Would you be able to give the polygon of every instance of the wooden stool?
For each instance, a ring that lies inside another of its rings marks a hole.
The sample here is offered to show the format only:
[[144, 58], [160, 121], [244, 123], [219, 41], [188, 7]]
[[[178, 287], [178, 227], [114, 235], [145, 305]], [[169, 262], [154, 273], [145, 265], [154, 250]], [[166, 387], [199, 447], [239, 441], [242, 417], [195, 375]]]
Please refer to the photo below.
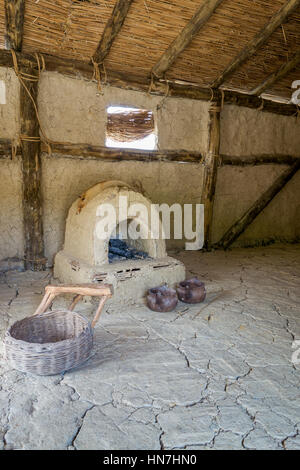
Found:
[[70, 285], [64, 284], [59, 285], [49, 285], [45, 287], [45, 294], [39, 306], [33, 315], [37, 315], [42, 313], [49, 308], [53, 301], [56, 296], [63, 293], [71, 293], [76, 294], [73, 300], [68, 309], [68, 310], [72, 311], [80, 299], [84, 296], [94, 296], [103, 297], [100, 300], [99, 305], [94, 318], [91, 324], [93, 328], [100, 316], [103, 307], [107, 299], [112, 297], [113, 293], [113, 289], [112, 285], [104, 284], [105, 285], [86, 284]]

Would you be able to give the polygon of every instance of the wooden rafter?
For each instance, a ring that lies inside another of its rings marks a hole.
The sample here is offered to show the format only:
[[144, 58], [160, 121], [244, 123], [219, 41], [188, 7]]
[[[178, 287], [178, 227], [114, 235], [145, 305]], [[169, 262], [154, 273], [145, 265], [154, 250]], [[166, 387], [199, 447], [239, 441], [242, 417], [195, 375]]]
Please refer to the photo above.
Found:
[[17, 51], [21, 51], [22, 47], [23, 35], [24, 13], [25, 7], [25, 0], [5, 0], [5, 16], [6, 30], [5, 39], [6, 49], [12, 49]]
[[256, 35], [232, 61], [225, 69], [221, 74], [212, 84], [212, 88], [216, 88], [223, 84], [225, 80], [229, 78], [241, 65], [257, 52], [257, 51], [268, 39], [277, 28], [286, 20], [288, 16], [292, 14], [300, 4], [300, 0], [288, 0], [277, 13], [274, 14], [271, 19]]
[[223, 236], [221, 240], [216, 244], [218, 247], [227, 248], [239, 237], [254, 220], [273, 199], [282, 189], [295, 174], [300, 168], [300, 157], [293, 165], [282, 173], [275, 181], [257, 200], [243, 215], [238, 221], [231, 226]]
[[183, 50], [189, 45], [192, 40], [213, 14], [217, 7], [221, 4], [223, 0], [205, 0], [203, 3], [191, 19], [160, 58], [158, 62], [153, 66], [152, 71], [153, 75], [159, 78], [161, 78]]
[[280, 79], [284, 77], [297, 66], [300, 62], [300, 47], [288, 62], [285, 63], [276, 71], [270, 75], [257, 87], [250, 92], [252, 95], [259, 96], [265, 91], [269, 89]]
[[103, 33], [97, 48], [93, 56], [93, 60], [97, 63], [102, 63], [105, 58], [109, 52], [114, 40], [119, 32], [123, 24], [133, 0], [117, 0], [111, 16], [108, 21], [106, 25]]

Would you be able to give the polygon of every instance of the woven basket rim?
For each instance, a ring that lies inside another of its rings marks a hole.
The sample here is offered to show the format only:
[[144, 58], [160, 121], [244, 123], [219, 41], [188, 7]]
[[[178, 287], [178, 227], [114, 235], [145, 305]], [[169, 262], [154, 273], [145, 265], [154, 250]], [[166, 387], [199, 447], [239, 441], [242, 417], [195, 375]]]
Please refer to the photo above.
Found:
[[[65, 344], [65, 345], [69, 344], [74, 341], [79, 339], [86, 331], [87, 328], [92, 332], [91, 322], [82, 315], [80, 313], [65, 309], [57, 309], [52, 311], [51, 310], [47, 311], [35, 316], [24, 317], [24, 318], [13, 323], [7, 330], [5, 334], [5, 339], [13, 341], [17, 346], [17, 344], [21, 346], [34, 345], [42, 347], [53, 347], [53, 345], [61, 345]], [[26, 319], [28, 320], [37, 318], [37, 317], [41, 318], [48, 314], [55, 314], [58, 313], [70, 313], [82, 319], [86, 323], [86, 327], [79, 335], [72, 338], [67, 338], [60, 341], [43, 343], [35, 343], [28, 341], [17, 339], [11, 334], [11, 330], [15, 325], [17, 323], [22, 321]]]

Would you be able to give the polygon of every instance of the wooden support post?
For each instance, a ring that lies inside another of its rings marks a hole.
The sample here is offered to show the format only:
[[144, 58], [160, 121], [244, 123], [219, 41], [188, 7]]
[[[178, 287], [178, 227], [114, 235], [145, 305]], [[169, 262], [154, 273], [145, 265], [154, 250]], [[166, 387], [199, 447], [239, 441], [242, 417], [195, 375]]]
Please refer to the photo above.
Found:
[[224, 234], [222, 238], [215, 246], [220, 247], [227, 249], [246, 229], [253, 221], [262, 211], [273, 199], [282, 189], [300, 168], [300, 157], [292, 166], [283, 172], [267, 190], [260, 197], [243, 215], [236, 223], [231, 226], [229, 230]]
[[[23, 189], [24, 238], [24, 247], [25, 269], [39, 270], [43, 270], [45, 266], [42, 215], [41, 182], [41, 161], [40, 154], [39, 125], [33, 103], [23, 86], [21, 84], [20, 89], [20, 126], [22, 157]], [[38, 88], [38, 81], [26, 81], [26, 86], [36, 103]], [[21, 68], [21, 72], [31, 75], [35, 75], [34, 70]]]
[[5, 0], [5, 16], [6, 28], [5, 41], [6, 49], [13, 49], [16, 51], [21, 51], [22, 47], [23, 33], [24, 13], [25, 7], [25, 0]]
[[201, 202], [204, 206], [204, 249], [210, 249], [211, 241], [211, 229], [213, 213], [213, 208], [215, 191], [217, 176], [217, 169], [219, 162], [220, 134], [220, 106], [218, 102], [212, 102], [209, 111], [209, 134], [208, 151], [204, 159], [204, 167], [203, 184]]

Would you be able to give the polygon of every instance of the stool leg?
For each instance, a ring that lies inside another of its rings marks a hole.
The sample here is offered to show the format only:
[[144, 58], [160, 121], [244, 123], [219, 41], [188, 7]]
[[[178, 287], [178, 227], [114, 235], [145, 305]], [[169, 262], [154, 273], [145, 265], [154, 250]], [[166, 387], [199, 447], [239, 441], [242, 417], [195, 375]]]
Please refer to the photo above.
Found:
[[83, 295], [79, 294], [75, 296], [73, 300], [68, 309], [68, 310], [73, 311], [74, 308], [79, 301], [82, 297], [82, 296]]
[[107, 299], [107, 296], [103, 296], [100, 300], [98, 307], [93, 320], [91, 324], [91, 327], [94, 328], [94, 327], [97, 322], [99, 318], [103, 307]]
[[54, 294], [46, 293], [42, 300], [42, 301], [37, 309], [33, 315], [34, 316], [43, 313], [51, 304], [56, 294]]

